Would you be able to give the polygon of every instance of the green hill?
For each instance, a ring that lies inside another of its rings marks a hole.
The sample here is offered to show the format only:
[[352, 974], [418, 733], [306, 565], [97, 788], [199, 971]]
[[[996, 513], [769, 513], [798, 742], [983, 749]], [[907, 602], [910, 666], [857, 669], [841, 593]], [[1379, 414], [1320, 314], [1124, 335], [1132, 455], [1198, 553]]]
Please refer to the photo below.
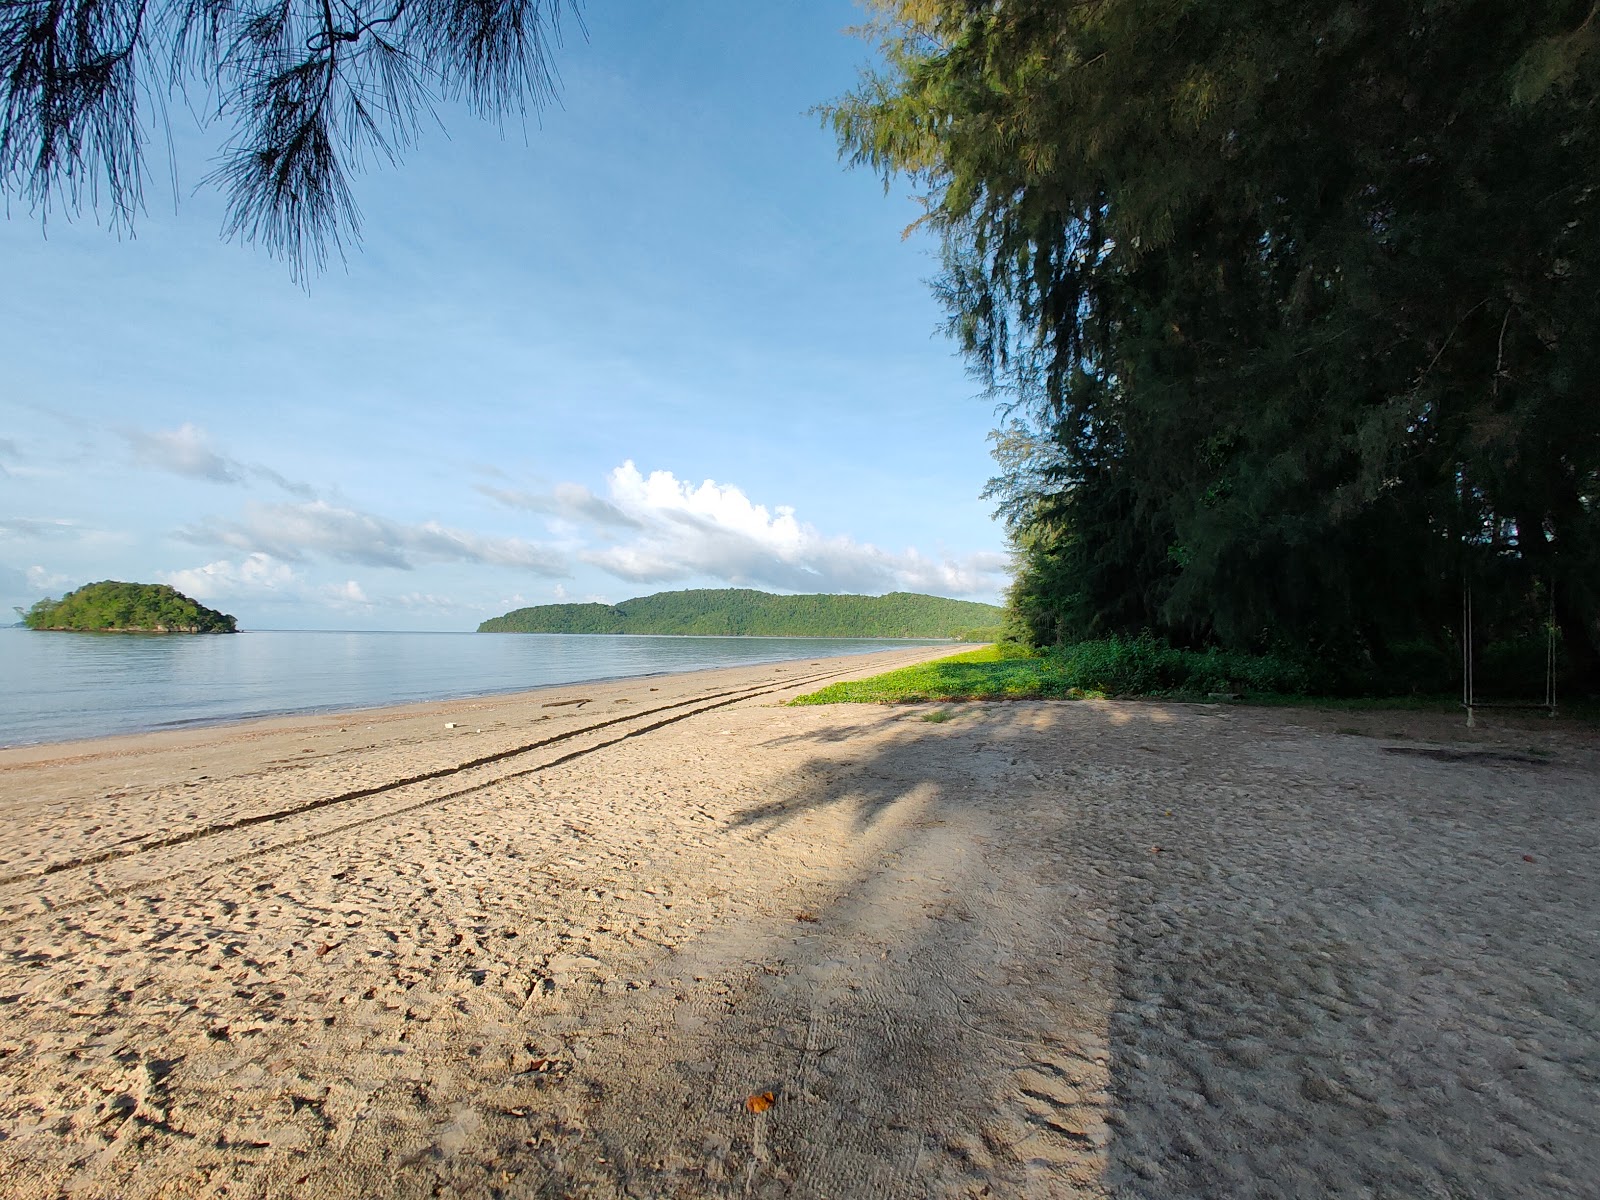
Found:
[[478, 632], [646, 634], [688, 635], [931, 638], [956, 637], [998, 625], [1003, 612], [993, 605], [908, 593], [894, 593], [875, 597], [855, 595], [775, 595], [748, 589], [710, 589], [663, 592], [610, 605], [593, 603], [546, 605], [519, 609], [481, 623]]
[[236, 633], [236, 618], [199, 604], [169, 586], [105, 581], [81, 587], [58, 600], [47, 599], [36, 602], [23, 618], [29, 629], [57, 631], [182, 633]]

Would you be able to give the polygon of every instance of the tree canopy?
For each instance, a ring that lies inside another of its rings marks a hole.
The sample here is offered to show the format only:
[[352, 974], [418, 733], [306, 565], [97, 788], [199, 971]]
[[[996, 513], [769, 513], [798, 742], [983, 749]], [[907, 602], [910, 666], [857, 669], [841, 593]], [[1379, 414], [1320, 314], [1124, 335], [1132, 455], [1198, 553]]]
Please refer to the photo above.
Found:
[[938, 289], [968, 360], [1008, 408], [995, 448], [1002, 470], [991, 486], [1021, 553], [1011, 612], [1039, 643], [1150, 629], [1181, 644], [1336, 655], [1375, 664], [1421, 643], [1442, 652], [1455, 640], [1465, 583], [1497, 635], [1512, 636], [1554, 616], [1570, 668], [1600, 686], [1600, 340], [1600, 243], [1594, 214], [1600, 177], [1600, 23], [1592, 0], [1301, 0], [881, 0], [876, 28], [888, 65], [828, 110], [844, 151], [854, 162], [916, 178], [946, 258]]
[[103, 581], [81, 587], [58, 600], [46, 598], [35, 603], [24, 616], [24, 625], [33, 630], [94, 632], [237, 633], [236, 617], [206, 607], [166, 585]]
[[478, 632], [649, 634], [734, 636], [793, 636], [857, 638], [930, 638], [959, 637], [975, 627], [996, 625], [1002, 611], [992, 605], [910, 593], [892, 593], [881, 596], [820, 594], [778, 595], [747, 589], [692, 589], [659, 593], [610, 605], [595, 603], [543, 605], [520, 609], [482, 623]]
[[226, 232], [285, 257], [296, 272], [318, 266], [360, 231], [349, 175], [374, 157], [395, 162], [441, 99], [461, 100], [484, 118], [518, 114], [553, 97], [550, 49], [559, 39], [562, 10], [576, 11], [576, 0], [0, 0], [0, 191], [26, 200], [43, 216], [57, 203], [75, 211], [106, 206], [113, 222], [129, 224], [141, 207], [144, 147], [170, 102], [179, 100], [232, 133], [209, 180], [227, 192]]

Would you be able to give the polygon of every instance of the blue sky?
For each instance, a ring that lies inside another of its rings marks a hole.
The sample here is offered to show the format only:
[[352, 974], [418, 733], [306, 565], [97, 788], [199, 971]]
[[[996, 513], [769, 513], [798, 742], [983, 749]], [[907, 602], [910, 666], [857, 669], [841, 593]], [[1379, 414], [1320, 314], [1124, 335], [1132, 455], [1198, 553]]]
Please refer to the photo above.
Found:
[[16, 203], [0, 231], [13, 314], [0, 328], [0, 603], [22, 605], [98, 578], [167, 581], [258, 628], [466, 629], [511, 607], [570, 599], [618, 600], [667, 588], [740, 585], [779, 591], [919, 591], [995, 600], [1004, 584], [1003, 536], [978, 493], [993, 470], [985, 439], [995, 417], [938, 329], [942, 315], [925, 282], [936, 270], [932, 239], [900, 234], [919, 212], [906, 189], [845, 168], [810, 107], [848, 89], [870, 48], [844, 31], [863, 16], [850, 2], [718, 0], [682, 5], [593, 0], [558, 52], [562, 102], [520, 128], [497, 129], [450, 109], [400, 165], [357, 177], [365, 243], [303, 289], [264, 252], [220, 240], [221, 200], [196, 188], [220, 140], [175, 112], [176, 203], [161, 142], [151, 145], [147, 214], [122, 238], [86, 218], [41, 225]]

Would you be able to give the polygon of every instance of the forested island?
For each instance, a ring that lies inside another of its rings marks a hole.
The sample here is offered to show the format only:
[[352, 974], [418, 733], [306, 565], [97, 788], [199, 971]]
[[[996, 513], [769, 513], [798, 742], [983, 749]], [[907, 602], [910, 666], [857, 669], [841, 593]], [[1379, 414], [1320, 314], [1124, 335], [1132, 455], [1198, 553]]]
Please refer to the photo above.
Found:
[[200, 604], [167, 585], [104, 581], [83, 586], [58, 600], [48, 598], [38, 601], [24, 615], [24, 623], [28, 629], [51, 631], [147, 633], [237, 633], [236, 618]]
[[850, 638], [948, 638], [982, 640], [997, 627], [1003, 612], [994, 605], [902, 592], [878, 596], [817, 594], [777, 595], [749, 589], [702, 589], [663, 592], [610, 605], [597, 603], [554, 604], [522, 608], [483, 622], [477, 632], [829, 637]]

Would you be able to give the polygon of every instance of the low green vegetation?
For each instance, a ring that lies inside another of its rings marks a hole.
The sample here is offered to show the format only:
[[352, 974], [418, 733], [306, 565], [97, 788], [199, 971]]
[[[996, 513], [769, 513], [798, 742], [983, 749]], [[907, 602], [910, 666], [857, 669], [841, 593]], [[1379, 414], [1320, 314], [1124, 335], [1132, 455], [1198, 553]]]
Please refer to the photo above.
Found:
[[973, 643], [997, 643], [1005, 639], [1005, 628], [1003, 624], [996, 624], [986, 626], [958, 629], [953, 631], [951, 635], [955, 640]]
[[947, 701], [977, 699], [1071, 698], [1075, 691], [1049, 655], [1030, 655], [1011, 644], [1000, 644], [897, 670], [869, 679], [837, 683], [796, 699], [793, 704]]
[[481, 623], [478, 632], [740, 636], [790, 636], [856, 638], [955, 638], [961, 640], [987, 640], [987, 635], [997, 631], [1002, 610], [992, 605], [910, 593], [892, 593], [881, 596], [841, 595], [776, 595], [748, 589], [703, 589], [659, 593], [610, 605], [593, 603], [546, 605], [519, 609]]
[[58, 600], [46, 598], [34, 604], [24, 616], [24, 625], [34, 630], [92, 632], [215, 633], [237, 633], [236, 618], [199, 604], [167, 585], [104, 581], [83, 586]]
[[[853, 702], [893, 702], [1147, 696], [1197, 700], [1215, 696], [1246, 698], [1254, 702], [1305, 703], [1322, 689], [1318, 671], [1309, 665], [1267, 655], [1252, 655], [1216, 649], [1197, 651], [1175, 648], [1147, 634], [1134, 638], [1111, 638], [1033, 651], [1010, 641], [863, 680], [838, 683], [794, 701], [798, 704]], [[1409, 702], [1428, 708], [1448, 707], [1453, 701], [1431, 694], [1412, 697]], [[1343, 703], [1395, 705], [1396, 700], [1350, 697]]]

